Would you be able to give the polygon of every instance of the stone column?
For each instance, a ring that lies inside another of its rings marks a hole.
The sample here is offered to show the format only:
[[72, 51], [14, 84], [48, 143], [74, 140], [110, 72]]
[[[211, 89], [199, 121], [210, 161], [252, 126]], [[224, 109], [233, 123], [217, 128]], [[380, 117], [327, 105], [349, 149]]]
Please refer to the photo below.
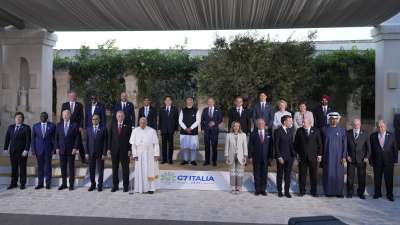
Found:
[[376, 46], [375, 49], [376, 54], [375, 65], [376, 74], [375, 75], [375, 119], [383, 119], [386, 121], [389, 130], [393, 130], [393, 115], [396, 113], [400, 113], [400, 58], [400, 23], [398, 24], [386, 24], [380, 25], [374, 28], [371, 33]]
[[67, 101], [68, 92], [70, 91], [70, 83], [71, 77], [68, 71], [62, 70], [57, 70], [59, 71], [55, 71], [54, 77], [56, 81], [56, 90], [57, 88], [56, 95], [56, 117], [54, 121], [54, 122], [58, 121], [59, 114], [60, 116], [61, 114], [61, 104], [66, 101]]
[[[25, 123], [31, 125], [39, 120], [40, 112], [44, 111], [48, 112], [51, 120], [52, 114], [52, 89], [53, 75], [52, 71], [53, 61], [53, 48], [57, 39], [56, 35], [45, 30], [41, 29], [29, 29], [23, 30], [7, 29], [0, 31], [0, 39], [2, 42], [2, 79], [0, 102], [2, 103], [0, 107], [0, 115], [2, 127], [13, 122], [13, 115], [17, 110], [21, 110], [25, 115]], [[2, 142], [4, 135], [4, 129], [0, 130], [0, 142]], [[29, 105], [22, 105], [27, 103]]]
[[128, 95], [128, 100], [132, 102], [134, 104], [135, 108], [135, 118], [137, 119], [139, 107], [138, 96], [138, 80], [135, 74], [131, 72], [129, 72], [124, 78], [125, 82], [125, 86], [126, 90], [125, 90]]
[[[353, 120], [353, 119], [357, 118], [361, 119], [361, 94], [360, 96], [361, 89], [360, 88], [353, 90], [353, 93], [349, 95], [346, 105], [346, 125], [349, 130], [351, 128], [351, 124]], [[350, 68], [349, 71], [349, 76], [350, 78], [354, 78], [355, 77], [354, 70]]]

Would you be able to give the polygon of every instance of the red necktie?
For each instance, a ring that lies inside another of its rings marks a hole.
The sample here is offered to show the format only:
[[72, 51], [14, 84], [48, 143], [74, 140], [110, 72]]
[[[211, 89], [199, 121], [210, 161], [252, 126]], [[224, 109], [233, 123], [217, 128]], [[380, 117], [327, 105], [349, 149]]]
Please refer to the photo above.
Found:
[[262, 131], [260, 131], [259, 134], [260, 142], [263, 143], [264, 141], [264, 136]]

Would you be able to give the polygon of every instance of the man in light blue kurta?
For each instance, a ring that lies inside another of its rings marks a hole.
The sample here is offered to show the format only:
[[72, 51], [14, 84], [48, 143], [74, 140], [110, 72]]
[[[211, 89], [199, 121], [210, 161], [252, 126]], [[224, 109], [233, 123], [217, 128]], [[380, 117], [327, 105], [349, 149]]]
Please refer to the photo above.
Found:
[[337, 112], [333, 112], [328, 114], [329, 121], [329, 125], [322, 129], [323, 137], [323, 145], [324, 147], [322, 163], [323, 161], [323, 184], [324, 194], [327, 196], [332, 196], [343, 197], [344, 180], [344, 176], [345, 172], [344, 165], [347, 154], [346, 130], [338, 125], [340, 116]]

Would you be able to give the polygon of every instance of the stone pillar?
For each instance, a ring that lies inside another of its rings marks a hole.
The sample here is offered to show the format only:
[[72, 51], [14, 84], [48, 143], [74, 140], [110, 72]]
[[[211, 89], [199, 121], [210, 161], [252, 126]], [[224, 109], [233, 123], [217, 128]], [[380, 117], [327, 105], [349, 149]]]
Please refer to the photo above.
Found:
[[55, 71], [54, 77], [56, 81], [56, 90], [57, 88], [56, 95], [56, 117], [53, 122], [57, 122], [58, 120], [59, 115], [61, 115], [61, 104], [66, 101], [67, 101], [68, 92], [70, 91], [70, 83], [71, 77], [68, 71], [60, 70], [59, 71]]
[[134, 104], [135, 108], [135, 115], [137, 119], [139, 107], [138, 96], [138, 80], [136, 76], [136, 75], [131, 72], [129, 72], [124, 78], [125, 82], [125, 86], [126, 90], [125, 90], [128, 95], [128, 100], [132, 102]]
[[[2, 80], [0, 102], [1, 102], [0, 111], [0, 117], [2, 126], [6, 127], [13, 122], [13, 115], [17, 110], [21, 110], [25, 115], [25, 123], [30, 125], [39, 120], [40, 112], [44, 111], [48, 112], [51, 120], [52, 114], [52, 83], [53, 75], [52, 71], [53, 61], [53, 48], [57, 39], [56, 35], [48, 32], [42, 29], [29, 29], [23, 30], [8, 29], [0, 31], [0, 38], [2, 45], [2, 72], [1, 76]], [[0, 143], [4, 138], [4, 129], [0, 130]]]
[[371, 33], [375, 43], [375, 50], [376, 54], [375, 61], [375, 68], [376, 72], [375, 77], [375, 119], [384, 119], [386, 122], [389, 130], [393, 130], [393, 115], [396, 113], [400, 113], [400, 65], [399, 61], [400, 57], [400, 24], [383, 24], [374, 28]]
[[[346, 105], [346, 125], [349, 130], [351, 128], [351, 124], [353, 119], [357, 118], [361, 119], [361, 94], [360, 96], [361, 89], [359, 88], [354, 90], [353, 89], [353, 93], [349, 95]], [[350, 68], [349, 71], [349, 76], [350, 78], [354, 78], [355, 77], [354, 70]]]

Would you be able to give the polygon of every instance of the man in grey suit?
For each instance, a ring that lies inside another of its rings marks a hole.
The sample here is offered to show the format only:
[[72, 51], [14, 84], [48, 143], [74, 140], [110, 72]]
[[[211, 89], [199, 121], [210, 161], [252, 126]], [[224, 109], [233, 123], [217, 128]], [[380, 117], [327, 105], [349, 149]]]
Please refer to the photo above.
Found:
[[252, 112], [252, 118], [255, 129], [256, 129], [256, 120], [260, 118], [264, 119], [264, 120], [266, 124], [269, 128], [272, 128], [273, 120], [274, 118], [273, 109], [272, 105], [267, 101], [268, 94], [264, 91], [260, 91], [258, 95], [259, 101], [254, 106]]
[[371, 153], [371, 149], [370, 145], [369, 136], [366, 132], [361, 129], [361, 119], [354, 119], [352, 123], [352, 129], [347, 131], [347, 144], [348, 148], [347, 165], [347, 197], [351, 198], [353, 194], [354, 183], [355, 173], [357, 171], [358, 188], [357, 191], [358, 197], [365, 200], [364, 191], [365, 193], [366, 171], [366, 166]]

